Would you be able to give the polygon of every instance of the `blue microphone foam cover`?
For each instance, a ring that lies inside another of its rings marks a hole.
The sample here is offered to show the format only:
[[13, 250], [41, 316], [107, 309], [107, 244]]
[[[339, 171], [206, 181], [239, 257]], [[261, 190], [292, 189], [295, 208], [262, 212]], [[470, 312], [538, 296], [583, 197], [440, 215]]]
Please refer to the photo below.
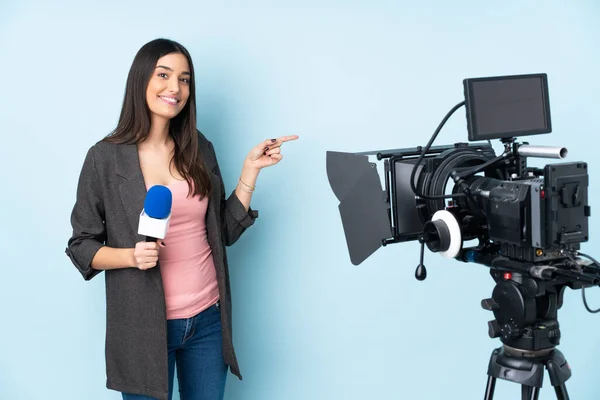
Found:
[[172, 205], [172, 193], [166, 186], [156, 185], [150, 188], [147, 193], [144, 204], [144, 210], [147, 215], [152, 218], [161, 219], [166, 218], [170, 213]]

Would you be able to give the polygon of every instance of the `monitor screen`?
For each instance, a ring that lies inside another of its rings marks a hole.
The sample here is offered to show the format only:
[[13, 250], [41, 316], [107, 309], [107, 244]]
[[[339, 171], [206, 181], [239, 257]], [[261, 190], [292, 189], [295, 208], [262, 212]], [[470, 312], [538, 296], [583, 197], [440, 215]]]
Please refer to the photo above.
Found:
[[551, 124], [547, 78], [547, 74], [534, 74], [532, 75], [523, 75], [468, 79], [464, 80], [465, 101], [469, 141], [475, 141], [515, 137], [551, 133]]

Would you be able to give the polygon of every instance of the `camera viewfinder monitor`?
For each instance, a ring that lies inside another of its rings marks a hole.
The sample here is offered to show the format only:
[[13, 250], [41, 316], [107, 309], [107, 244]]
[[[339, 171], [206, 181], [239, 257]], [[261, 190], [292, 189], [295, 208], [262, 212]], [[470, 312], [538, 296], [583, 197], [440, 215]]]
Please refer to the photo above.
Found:
[[491, 77], [467, 79], [463, 80], [464, 90], [468, 135], [469, 141], [482, 141], [550, 133], [552, 132], [547, 74], [528, 74], [497, 77]]

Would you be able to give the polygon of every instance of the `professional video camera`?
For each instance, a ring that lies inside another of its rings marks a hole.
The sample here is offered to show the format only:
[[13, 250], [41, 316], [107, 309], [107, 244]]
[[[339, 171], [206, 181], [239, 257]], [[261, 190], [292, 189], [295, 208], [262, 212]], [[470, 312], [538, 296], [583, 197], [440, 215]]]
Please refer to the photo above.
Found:
[[[415, 274], [417, 279], [424, 280], [427, 272], [423, 263], [425, 246], [446, 258], [488, 266], [496, 284], [491, 297], [482, 301], [482, 307], [493, 312], [495, 319], [489, 322], [489, 336], [500, 339], [503, 346], [493, 351], [488, 368], [488, 382], [485, 399], [492, 400], [497, 378], [521, 383], [523, 399], [537, 399], [543, 381], [544, 367], [548, 370], [551, 382], [559, 399], [568, 399], [565, 383], [571, 375], [570, 367], [557, 347], [561, 336], [556, 311], [561, 307], [565, 288], [581, 289], [587, 311], [594, 312], [587, 305], [584, 288], [600, 284], [600, 265], [591, 257], [580, 252], [580, 244], [589, 240], [588, 168], [585, 162], [550, 163], [543, 168], [528, 167], [527, 159], [532, 157], [562, 159], [567, 156], [567, 148], [537, 146], [517, 142], [516, 137], [550, 133], [552, 129], [547, 74], [530, 74], [467, 79], [463, 81], [465, 100], [453, 107], [444, 118], [425, 147], [355, 153], [327, 152], [327, 172], [331, 188], [340, 202], [339, 209], [351, 261], [355, 266], [360, 264], [383, 245], [418, 240], [421, 245], [420, 261]], [[431, 147], [433, 142], [450, 116], [465, 105], [469, 143]], [[369, 161], [369, 155], [384, 161], [384, 191], [375, 163]], [[504, 150], [497, 156], [491, 144], [491, 139], [499, 139]], [[470, 248], [465, 242], [476, 242]]]

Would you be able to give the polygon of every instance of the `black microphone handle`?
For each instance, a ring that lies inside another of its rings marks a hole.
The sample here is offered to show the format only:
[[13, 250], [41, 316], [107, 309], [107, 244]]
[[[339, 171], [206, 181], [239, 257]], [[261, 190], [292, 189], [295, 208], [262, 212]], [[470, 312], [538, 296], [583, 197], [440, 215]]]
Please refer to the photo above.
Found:
[[144, 241], [149, 242], [157, 242], [158, 239], [156, 238], [146, 236], [146, 240]]

